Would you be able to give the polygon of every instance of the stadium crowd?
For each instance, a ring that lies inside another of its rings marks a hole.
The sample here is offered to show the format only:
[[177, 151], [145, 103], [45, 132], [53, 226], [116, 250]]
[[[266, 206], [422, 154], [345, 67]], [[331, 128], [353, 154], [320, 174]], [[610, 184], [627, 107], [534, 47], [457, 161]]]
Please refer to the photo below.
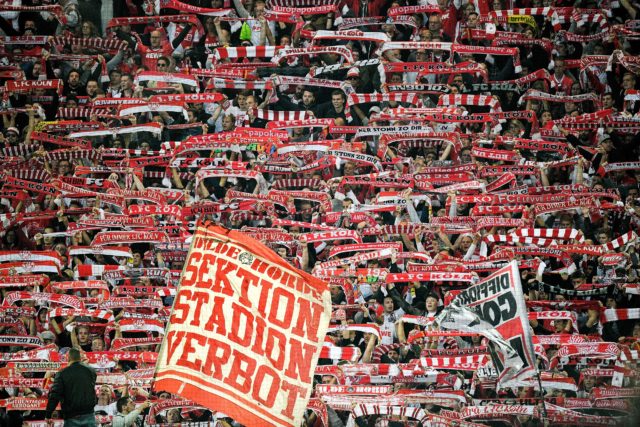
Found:
[[[60, 413], [47, 410], [47, 393], [71, 346], [82, 348], [84, 360], [98, 371], [95, 412], [97, 424], [119, 426], [188, 423], [239, 425], [225, 415], [151, 389], [155, 364], [196, 220], [208, 219], [261, 240], [292, 264], [329, 282], [333, 307], [332, 324], [315, 374], [316, 387], [304, 420], [308, 426], [521, 425], [633, 425], [640, 344], [640, 238], [640, 180], [639, 3], [629, 0], [392, 0], [196, 0], [122, 1], [104, 9], [100, 0], [7, 0], [0, 2], [0, 72], [2, 99], [0, 133], [0, 424], [10, 426], [44, 426], [47, 417], [62, 425]], [[439, 329], [434, 317], [461, 291], [514, 259], [518, 261], [540, 377], [517, 386], [498, 389], [486, 337]]]

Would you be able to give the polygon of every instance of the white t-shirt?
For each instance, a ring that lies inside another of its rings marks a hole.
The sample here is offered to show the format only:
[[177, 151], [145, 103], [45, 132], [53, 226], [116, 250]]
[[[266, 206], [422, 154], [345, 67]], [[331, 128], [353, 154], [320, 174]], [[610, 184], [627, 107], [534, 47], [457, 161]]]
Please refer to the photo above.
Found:
[[246, 111], [241, 110], [238, 106], [233, 105], [223, 111], [225, 115], [231, 114], [234, 115], [236, 122], [235, 120], [235, 125], [238, 127], [243, 125], [246, 114]]
[[94, 408], [94, 412], [100, 411], [104, 411], [107, 415], [111, 416], [115, 416], [117, 413], [117, 402], [114, 402], [107, 405], [96, 405]]
[[[262, 31], [262, 24], [256, 19], [248, 19], [247, 24], [251, 29], [251, 41], [254, 46], [260, 46], [260, 39]], [[276, 33], [276, 28], [275, 21], [267, 21], [272, 34], [275, 39]], [[269, 45], [268, 37], [265, 40], [265, 45]]]
[[393, 344], [395, 339], [397, 339], [396, 326], [395, 322], [401, 318], [404, 313], [403, 309], [398, 309], [393, 312], [388, 314], [386, 312], [383, 316], [384, 320], [380, 327], [381, 335], [381, 339], [380, 344], [385, 345]]

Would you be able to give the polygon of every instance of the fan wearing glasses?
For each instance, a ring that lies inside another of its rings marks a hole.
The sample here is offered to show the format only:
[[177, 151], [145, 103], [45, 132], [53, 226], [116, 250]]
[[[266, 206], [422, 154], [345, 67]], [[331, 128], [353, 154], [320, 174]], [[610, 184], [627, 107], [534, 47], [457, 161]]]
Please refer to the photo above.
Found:
[[171, 72], [171, 62], [168, 58], [163, 56], [159, 58], [156, 64], [157, 70], [157, 71], [162, 72]]
[[[170, 73], [175, 72], [175, 63], [171, 57], [167, 56], [161, 56], [157, 61], [156, 66], [157, 71], [163, 73]], [[184, 93], [184, 87], [179, 83], [169, 83], [161, 81], [149, 81], [145, 83], [147, 88], [174, 88], [177, 93]]]

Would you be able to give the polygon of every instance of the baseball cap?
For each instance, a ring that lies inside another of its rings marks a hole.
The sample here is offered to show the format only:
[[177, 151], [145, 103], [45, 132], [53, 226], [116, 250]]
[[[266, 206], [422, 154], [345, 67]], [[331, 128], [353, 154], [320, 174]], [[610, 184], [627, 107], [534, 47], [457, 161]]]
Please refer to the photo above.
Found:
[[9, 127], [8, 129], [7, 127], [6, 133], [12, 132], [19, 136], [20, 134], [19, 130], [15, 127]]

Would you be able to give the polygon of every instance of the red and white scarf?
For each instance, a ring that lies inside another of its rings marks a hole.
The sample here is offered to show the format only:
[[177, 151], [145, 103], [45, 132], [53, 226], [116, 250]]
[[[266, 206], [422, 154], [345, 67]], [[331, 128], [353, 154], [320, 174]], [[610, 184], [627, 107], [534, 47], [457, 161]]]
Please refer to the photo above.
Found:
[[80, 46], [84, 48], [102, 49], [112, 51], [122, 50], [126, 49], [127, 45], [126, 41], [115, 39], [108, 39], [97, 37], [86, 38], [63, 36], [55, 36], [51, 42], [54, 45], [59, 45]]
[[442, 12], [437, 5], [417, 5], [413, 6], [395, 6], [388, 9], [387, 14], [388, 16], [393, 17], [405, 15], [411, 15], [424, 13], [429, 15], [434, 14], [441, 14]]
[[354, 63], [352, 53], [346, 46], [310, 46], [312, 47], [300, 48], [296, 48], [286, 47], [281, 49], [272, 57], [271, 62], [278, 64], [284, 59], [293, 56], [301, 56], [308, 55], [315, 56], [321, 54], [336, 54], [342, 56], [347, 63]]
[[386, 276], [385, 281], [387, 283], [409, 282], [413, 282], [417, 281], [422, 282], [460, 282], [473, 283], [477, 281], [478, 279], [477, 273], [455, 272], [419, 272], [417, 273], [391, 273]]
[[166, 102], [160, 103], [150, 102], [146, 104], [130, 105], [123, 105], [118, 108], [117, 113], [119, 117], [129, 116], [134, 114], [145, 113], [167, 112], [176, 113], [182, 113], [185, 120], [188, 120], [187, 110], [182, 102]]
[[273, 84], [271, 80], [254, 81], [252, 80], [236, 80], [220, 78], [215, 77], [211, 80], [210, 85], [206, 88], [227, 89], [252, 90], [269, 90], [273, 88]]
[[600, 319], [602, 323], [625, 320], [631, 320], [640, 319], [640, 308], [629, 308], [627, 309], [607, 309], [602, 312]]
[[568, 103], [577, 103], [591, 101], [599, 108], [601, 108], [601, 100], [595, 93], [591, 93], [567, 96], [568, 95], [554, 95], [534, 89], [529, 89], [520, 99], [519, 103], [529, 100], [536, 100], [549, 102]]
[[67, 25], [67, 18], [65, 14], [62, 6], [58, 4], [53, 5], [39, 6], [28, 6], [16, 5], [0, 4], [0, 11], [30, 12], [39, 13], [44, 12], [48, 12], [52, 14], [62, 25]]
[[143, 71], [135, 76], [134, 83], [138, 84], [140, 82], [150, 81], [168, 83], [178, 83], [197, 88], [196, 91], [199, 91], [199, 84], [196, 78], [192, 75], [179, 73], [163, 73], [152, 71]]
[[[86, 130], [73, 132], [68, 135], [69, 138], [73, 138], [97, 136], [124, 135], [147, 131], [159, 135], [161, 135], [163, 124], [153, 122], [144, 124], [98, 130]], [[111, 173], [108, 169], [105, 173]]]
[[355, 362], [359, 360], [361, 356], [361, 350], [357, 347], [338, 347], [326, 344], [321, 348], [319, 359], [320, 358], [332, 359], [337, 360], [349, 360]]
[[159, 15], [161, 9], [170, 9], [188, 13], [200, 15], [220, 17], [229, 15], [233, 9], [217, 8], [209, 8], [196, 6], [176, 0], [155, 0], [155, 13], [152, 15]]
[[511, 56], [513, 59], [515, 72], [517, 73], [521, 72], [521, 66], [519, 56], [519, 49], [517, 48], [494, 47], [476, 46], [456, 44], [452, 44], [451, 49], [451, 53], [452, 55], [456, 53], [461, 54], [476, 54], [500, 56]]
[[244, 47], [226, 47], [216, 48], [210, 58], [214, 58], [214, 63], [224, 59], [249, 58], [270, 58], [276, 55], [279, 50], [283, 48], [283, 46], [250, 46]]
[[26, 300], [40, 302], [50, 302], [65, 305], [77, 309], [84, 309], [85, 307], [82, 301], [78, 297], [71, 295], [59, 294], [40, 292], [32, 292], [14, 291], [6, 294], [2, 305], [11, 305], [18, 301], [22, 301]]
[[168, 242], [169, 239], [165, 232], [149, 231], [110, 231], [108, 232], [100, 232], [92, 239], [92, 246], [102, 246], [112, 244], [121, 244], [126, 243], [128, 244], [138, 242], [138, 243], [149, 242]]
[[[316, 31], [313, 36], [313, 44], [320, 40], [343, 40], [366, 41], [378, 43], [388, 43], [390, 40], [386, 33], [367, 31], [363, 31], [355, 29], [349, 30], [340, 30], [336, 31], [322, 30]], [[352, 60], [348, 62], [354, 62]]]
[[491, 111], [501, 111], [500, 104], [498, 100], [495, 97], [486, 95], [475, 95], [453, 94], [441, 95], [438, 101], [438, 106], [453, 106], [462, 105], [483, 106], [487, 106], [491, 108]]
[[540, 15], [544, 16], [550, 20], [555, 31], [560, 31], [561, 22], [559, 16], [553, 7], [536, 7], [530, 8], [517, 8], [506, 10], [495, 10], [488, 13], [490, 14], [479, 17], [481, 22], [494, 22], [494, 20], [502, 24], [508, 24], [508, 17], [515, 15], [532, 15], [530, 16]]

